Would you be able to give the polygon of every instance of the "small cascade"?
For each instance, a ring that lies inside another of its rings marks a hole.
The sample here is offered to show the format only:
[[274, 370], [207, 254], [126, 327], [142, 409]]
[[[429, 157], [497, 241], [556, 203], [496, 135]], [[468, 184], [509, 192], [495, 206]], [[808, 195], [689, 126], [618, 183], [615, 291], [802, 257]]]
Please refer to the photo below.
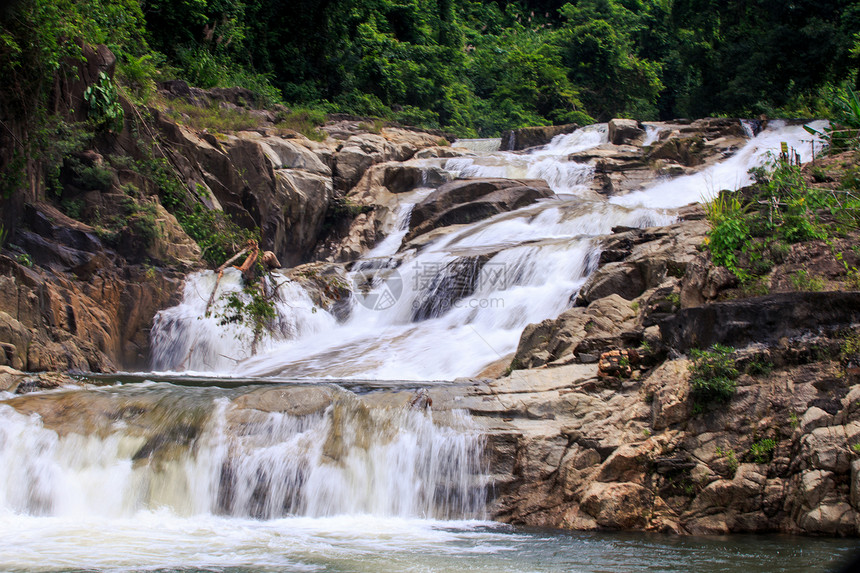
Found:
[[596, 124], [578, 130], [572, 133], [559, 135], [553, 138], [549, 144], [532, 150], [528, 153], [512, 153], [506, 152], [469, 157], [450, 158], [445, 164], [445, 169], [460, 177], [495, 177], [519, 179], [544, 179], [556, 193], [575, 194], [583, 191], [593, 176], [593, 166], [586, 164], [567, 160], [568, 155], [589, 149], [608, 141], [608, 129], [606, 124]]
[[745, 134], [748, 138], [752, 138], [760, 134], [764, 128], [766, 122], [762, 120], [758, 119], [743, 119], [740, 120]]
[[[219, 282], [214, 271], [205, 271], [187, 276], [182, 304], [157, 313], [154, 321], [151, 336], [153, 351], [152, 368], [157, 371], [178, 370], [222, 371], [232, 369], [238, 363], [251, 356], [254, 334], [249, 327], [231, 320], [230, 297], [234, 296], [247, 303], [248, 295], [242, 291], [244, 285], [240, 270], [227, 268]], [[278, 342], [316, 334], [332, 327], [337, 321], [326, 312], [317, 312], [314, 303], [300, 286], [277, 275], [262, 279], [268, 294], [274, 294], [276, 317], [271, 327], [257, 343], [257, 352], [264, 352]]]
[[[729, 158], [694, 174], [677, 178], [659, 183], [647, 189], [611, 199], [613, 203], [621, 205], [670, 209], [701, 201], [708, 201], [714, 197], [723, 189], [736, 190], [752, 183], [753, 179], [749, 172], [751, 168], [761, 165], [778, 154], [783, 142], [798, 152], [802, 158], [812, 158], [812, 137], [801, 125], [787, 126], [782, 121], [774, 120], [769, 123], [767, 130], [762, 131]], [[810, 124], [813, 128], [820, 129], [826, 125], [826, 121], [817, 121]]]
[[[350, 514], [447, 519], [481, 517], [486, 496], [483, 483], [482, 440], [465, 413], [452, 412], [447, 426], [436, 425], [425, 401], [419, 396], [412, 405], [395, 408], [371, 408], [358, 397], [344, 390], [291, 387], [287, 413], [254, 409], [263, 400], [266, 404], [272, 390], [188, 389], [165, 384], [151, 384], [143, 387], [69, 391], [42, 397], [20, 397], [0, 404], [0, 512], [46, 516], [96, 516], [118, 519], [161, 508], [179, 516], [214, 515], [261, 519], [295, 516], [319, 517]], [[63, 420], [60, 409], [78, 407], [80, 418]]]
[[664, 131], [664, 127], [647, 124], [643, 124], [645, 129], [645, 138], [642, 144], [643, 147], [647, 147], [651, 146], [659, 140], [662, 132]]
[[489, 256], [472, 256], [459, 258], [447, 264], [427, 280], [426, 296], [421, 300], [416, 300], [413, 304], [412, 322], [417, 322], [431, 318], [436, 318], [442, 316], [458, 302], [465, 297], [473, 294], [478, 286], [493, 279], [483, 274], [483, 267]]
[[[403, 239], [408, 232], [412, 212], [416, 204], [433, 192], [434, 188], [426, 187], [420, 187], [408, 193], [403, 193], [394, 216], [394, 220], [391, 230], [386, 237], [365, 254], [363, 258], [368, 259], [394, 255], [399, 249]], [[423, 183], [426, 183], [427, 171], [422, 171]]]

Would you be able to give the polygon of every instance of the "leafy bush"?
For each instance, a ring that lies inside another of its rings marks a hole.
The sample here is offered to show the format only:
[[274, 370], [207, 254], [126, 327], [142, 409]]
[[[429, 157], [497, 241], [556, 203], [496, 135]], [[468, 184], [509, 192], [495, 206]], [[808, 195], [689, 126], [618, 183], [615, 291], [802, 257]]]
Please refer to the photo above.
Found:
[[819, 131], [809, 126], [803, 126], [810, 134], [820, 136], [832, 150], [838, 151], [846, 149], [855, 149], [860, 147], [860, 98], [850, 85], [846, 85], [844, 92], [829, 99], [836, 111], [834, 119], [835, 123], [828, 126], [823, 131]]
[[281, 129], [292, 130], [302, 134], [312, 140], [321, 141], [325, 140], [326, 134], [317, 128], [324, 125], [327, 119], [325, 112], [317, 108], [299, 107], [286, 112], [279, 112], [276, 116], [276, 128]]
[[232, 221], [229, 216], [221, 211], [210, 210], [198, 204], [189, 211], [180, 211], [176, 213], [177, 218], [187, 234], [198, 243], [202, 250], [203, 258], [213, 266], [218, 266], [239, 250], [250, 240], [259, 241], [259, 230], [250, 230], [241, 228]]
[[141, 241], [144, 245], [149, 246], [158, 237], [159, 231], [156, 221], [157, 217], [157, 208], [151, 203], [147, 202], [141, 203], [129, 197], [124, 204], [127, 225], [131, 231], [133, 236]]
[[725, 449], [718, 446], [715, 451], [716, 455], [727, 460], [727, 468], [729, 471], [730, 477], [733, 478], [738, 468], [739, 463], [735, 452], [732, 448]]
[[121, 132], [123, 127], [124, 112], [119, 100], [118, 92], [115, 84], [104, 72], [100, 72], [97, 82], [85, 89], [83, 96], [88, 108], [88, 116], [97, 128], [112, 132]]
[[748, 365], [746, 371], [751, 376], [765, 376], [773, 372], [774, 364], [762, 358], [754, 358]]
[[753, 443], [749, 452], [749, 457], [754, 463], [761, 464], [769, 463], [773, 460], [774, 451], [776, 447], [776, 441], [769, 438], [765, 438]]
[[203, 258], [214, 267], [220, 265], [250, 240], [259, 241], [259, 230], [244, 229], [235, 224], [225, 212], [208, 209], [197, 202], [174, 172], [169, 162], [162, 158], [153, 158], [135, 163], [135, 168], [140, 174], [150, 179], [158, 189], [162, 204], [166, 209], [174, 214], [185, 232], [201, 247]]
[[156, 88], [155, 81], [158, 71], [154, 54], [145, 54], [138, 57], [130, 56], [119, 60], [117, 69], [119, 81], [129, 91], [125, 93], [133, 96], [137, 103], [144, 104], [148, 103]]
[[707, 217], [713, 227], [708, 235], [707, 246], [711, 253], [712, 259], [715, 265], [724, 266], [739, 275], [738, 260], [738, 254], [748, 243], [750, 239], [750, 230], [747, 220], [748, 207], [743, 205], [739, 197], [733, 194], [723, 192], [706, 205]]
[[691, 354], [692, 362], [689, 367], [691, 374], [690, 384], [691, 390], [691, 396], [696, 404], [703, 406], [713, 402], [726, 402], [732, 397], [736, 390], [736, 379], [740, 375], [735, 365], [734, 348], [716, 344], [707, 350], [692, 349]]
[[67, 199], [62, 200], [60, 203], [60, 207], [61, 211], [73, 219], [80, 220], [83, 203], [80, 199]]
[[167, 114], [179, 123], [186, 125], [195, 129], [208, 131], [213, 133], [232, 132], [258, 128], [261, 122], [259, 118], [243, 110], [231, 109], [224, 109], [215, 104], [205, 107], [196, 106], [181, 99], [176, 99], [164, 104]]
[[83, 190], [107, 191], [111, 187], [115, 180], [115, 176], [112, 171], [96, 164], [90, 166], [84, 165], [81, 161], [74, 157], [67, 157], [64, 164], [65, 170], [64, 177], [68, 176], [68, 182], [77, 187]]

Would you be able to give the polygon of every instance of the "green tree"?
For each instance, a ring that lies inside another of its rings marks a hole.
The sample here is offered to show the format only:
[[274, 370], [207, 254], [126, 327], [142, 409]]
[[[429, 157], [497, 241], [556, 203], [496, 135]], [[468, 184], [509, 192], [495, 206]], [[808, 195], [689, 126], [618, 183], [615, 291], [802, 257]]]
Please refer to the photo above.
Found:
[[559, 39], [563, 52], [563, 63], [569, 70], [568, 74], [572, 83], [580, 88], [582, 100], [589, 111], [602, 121], [618, 115], [635, 115], [645, 120], [656, 116], [656, 99], [663, 87], [660, 78], [661, 64], [639, 57], [634, 38], [643, 26], [641, 16], [645, 10], [643, 3], [632, 1], [623, 3], [610, 0], [582, 0], [574, 4], [566, 4], [560, 11], [566, 22]]

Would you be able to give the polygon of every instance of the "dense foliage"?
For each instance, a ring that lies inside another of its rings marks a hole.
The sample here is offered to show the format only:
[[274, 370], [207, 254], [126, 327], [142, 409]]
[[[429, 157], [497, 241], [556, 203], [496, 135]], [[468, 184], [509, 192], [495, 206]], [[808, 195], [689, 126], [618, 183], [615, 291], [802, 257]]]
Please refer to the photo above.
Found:
[[26, 0], [17, 0], [1, 11], [0, 62], [6, 81], [4, 97], [29, 113], [49, 91], [52, 79], [64, 60], [81, 52], [75, 40], [107, 44], [119, 57], [121, 82], [138, 98], [147, 98], [153, 77], [179, 76], [203, 87], [241, 84], [260, 93], [267, 102], [281, 101], [323, 111], [374, 115], [415, 124], [447, 128], [462, 134], [492, 135], [505, 128], [626, 116], [648, 119], [721, 114], [826, 114], [828, 94], [860, 81], [860, 6], [850, 0], [796, 1], [789, 4], [767, 0], [719, 2], [706, 0], [522, 0], [518, 2], [477, 0]]

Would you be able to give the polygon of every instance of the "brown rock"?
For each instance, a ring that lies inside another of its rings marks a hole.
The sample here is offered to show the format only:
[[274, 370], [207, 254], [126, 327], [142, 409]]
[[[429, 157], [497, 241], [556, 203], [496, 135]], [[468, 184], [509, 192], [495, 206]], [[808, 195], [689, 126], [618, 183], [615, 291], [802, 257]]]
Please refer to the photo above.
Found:
[[331, 389], [310, 386], [306, 387], [281, 387], [268, 389], [262, 388], [257, 388], [231, 401], [235, 409], [251, 409], [266, 412], [280, 412], [295, 416], [304, 416], [316, 413], [320, 413], [332, 403], [333, 393]]
[[614, 350], [601, 354], [598, 363], [598, 377], [618, 377], [629, 378], [632, 373], [632, 367], [631, 365], [638, 362], [638, 355], [635, 350]]
[[620, 447], [602, 464], [595, 479], [600, 482], [626, 482], [642, 484], [644, 482], [648, 461], [647, 448], [629, 444]]
[[645, 131], [638, 121], [629, 119], [611, 119], [608, 125], [608, 133], [609, 141], [616, 145], [627, 144], [642, 139], [645, 135]]
[[406, 238], [407, 241], [415, 237], [438, 227], [477, 221], [507, 211], [517, 209], [530, 204], [540, 199], [555, 196], [544, 180], [479, 179], [473, 178], [453, 181], [440, 187], [415, 207], [410, 220], [410, 231]]
[[267, 268], [272, 269], [281, 268], [281, 265], [274, 253], [271, 251], [264, 251], [262, 258], [263, 263], [265, 264]]
[[651, 503], [651, 493], [640, 485], [631, 483], [611, 483], [607, 484], [595, 482], [588, 489], [584, 495], [581, 505], [582, 509], [592, 516], [600, 526], [609, 528], [622, 529], [640, 528], [646, 525]]
[[690, 167], [703, 164], [702, 151], [705, 149], [703, 137], [697, 136], [693, 137], [673, 137], [657, 143], [653, 146], [649, 154], [649, 158], [653, 160], [661, 159], [676, 162], [682, 165]]
[[832, 504], [822, 505], [815, 508], [799, 517], [797, 522], [799, 527], [809, 533], [844, 536], [857, 534], [857, 527], [855, 523], [857, 514], [846, 502], [837, 502]]
[[688, 361], [683, 359], [664, 362], [652, 373], [643, 387], [647, 388], [653, 398], [651, 403], [652, 425], [654, 429], [660, 430], [682, 422], [689, 417], [691, 408], [687, 400], [689, 388], [687, 381], [689, 376]]

